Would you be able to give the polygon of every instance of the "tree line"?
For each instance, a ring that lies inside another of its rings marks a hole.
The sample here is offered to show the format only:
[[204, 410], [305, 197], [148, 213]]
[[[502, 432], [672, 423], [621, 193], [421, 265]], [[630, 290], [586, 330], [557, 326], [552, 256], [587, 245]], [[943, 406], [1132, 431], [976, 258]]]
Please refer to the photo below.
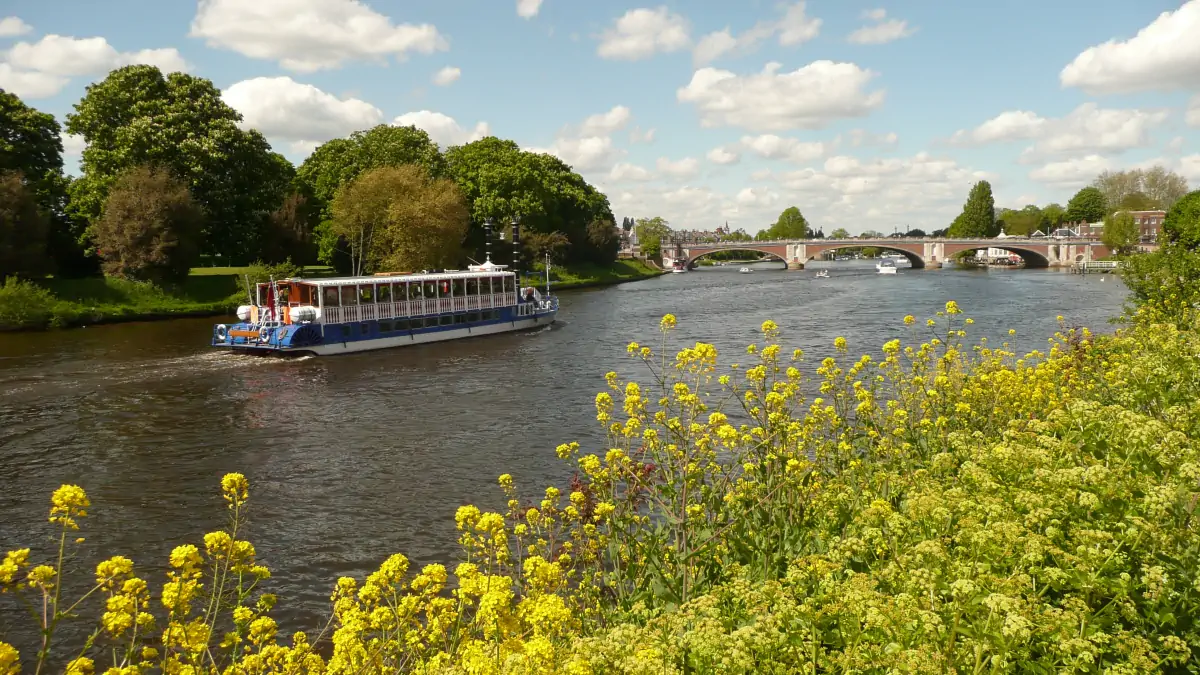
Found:
[[[323, 143], [298, 167], [274, 150], [258, 131], [240, 128], [241, 115], [225, 103], [211, 81], [183, 73], [164, 74], [155, 66], [133, 65], [115, 70], [89, 86], [62, 127], [52, 115], [31, 108], [13, 94], [0, 90], [0, 276], [86, 276], [103, 273], [153, 281], [176, 281], [198, 263], [242, 265], [255, 261], [331, 265], [345, 273], [432, 268], [483, 260], [485, 218], [506, 229], [513, 219], [520, 219], [525, 259], [609, 263], [616, 258], [621, 240], [607, 198], [557, 157], [521, 150], [515, 142], [492, 137], [443, 150], [417, 127], [382, 125]], [[62, 132], [79, 135], [85, 143], [78, 178], [64, 174]], [[510, 262], [511, 247], [496, 246], [496, 262]]]

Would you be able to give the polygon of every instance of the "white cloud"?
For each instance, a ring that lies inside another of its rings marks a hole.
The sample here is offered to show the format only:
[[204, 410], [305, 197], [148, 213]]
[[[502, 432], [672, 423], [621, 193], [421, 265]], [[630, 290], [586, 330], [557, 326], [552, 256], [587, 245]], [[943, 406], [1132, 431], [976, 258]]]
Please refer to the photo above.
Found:
[[632, 9], [616, 20], [613, 26], [602, 33], [597, 52], [602, 58], [618, 60], [637, 60], [647, 58], [659, 52], [673, 52], [686, 48], [690, 43], [689, 26], [685, 17], [670, 12], [666, 5], [654, 9], [642, 8]]
[[699, 172], [699, 162], [696, 158], [690, 157], [686, 157], [679, 160], [673, 161], [665, 157], [659, 157], [656, 163], [657, 169], [662, 173], [679, 178], [686, 178], [694, 176]]
[[81, 155], [86, 146], [86, 142], [83, 136], [66, 133], [64, 133], [61, 138], [63, 146], [63, 154], [67, 156], [77, 157]]
[[886, 21], [886, 9], [873, 9], [864, 12], [862, 17], [877, 22], [873, 25], [864, 26], [850, 33], [847, 39], [851, 44], [884, 44], [913, 35], [917, 28], [910, 27], [906, 20], [891, 19]]
[[1060, 72], [1060, 81], [1063, 86], [1077, 87], [1094, 94], [1122, 93], [1151, 90], [1196, 89], [1200, 84], [1200, 6], [1200, 0], [1189, 0], [1173, 12], [1164, 12], [1132, 38], [1123, 41], [1114, 39], [1086, 49]]
[[19, 42], [0, 55], [0, 86], [24, 98], [45, 98], [55, 95], [65, 87], [73, 76], [98, 76], [118, 67], [134, 64], [154, 65], [166, 72], [185, 71], [190, 67], [175, 48], [145, 49], [132, 52], [119, 52], [102, 37], [79, 38], [50, 34], [35, 42]]
[[1200, 127], [1200, 93], [1190, 99], [1185, 115], [1186, 122], [1189, 126], [1196, 127]]
[[701, 38], [693, 50], [693, 63], [697, 66], [706, 65], [729, 53], [745, 53], [754, 49], [762, 42], [778, 34], [780, 45], [791, 46], [801, 44], [816, 37], [822, 23], [821, 19], [806, 16], [806, 2], [800, 1], [786, 8], [784, 15], [777, 20], [761, 21], [735, 37], [728, 27], [708, 34]]
[[769, 207], [778, 203], [780, 199], [780, 195], [768, 188], [762, 187], [747, 187], [740, 190], [734, 198], [739, 207]]
[[10, 37], [22, 35], [32, 31], [32, 27], [16, 16], [9, 16], [0, 19], [0, 37]]
[[446, 66], [436, 72], [432, 79], [433, 83], [439, 86], [448, 86], [461, 78], [461, 68], [450, 66]]
[[735, 151], [723, 146], [719, 146], [709, 151], [706, 156], [710, 162], [720, 165], [731, 165], [737, 163], [740, 159], [740, 155]]
[[1100, 173], [1113, 167], [1112, 161], [1099, 155], [1088, 155], [1088, 156], [1049, 163], [1030, 172], [1029, 177], [1036, 181], [1066, 188], [1082, 186], [1092, 181]]
[[773, 131], [821, 128], [834, 119], [864, 116], [882, 104], [885, 95], [882, 90], [870, 92], [864, 90], [875, 74], [852, 63], [840, 63], [824, 60], [814, 62], [790, 72], [780, 72], [781, 63], [769, 62], [760, 73], [742, 76], [729, 71], [709, 67], [696, 70], [688, 85], [677, 90], [677, 100], [697, 105], [703, 127], [732, 126], [755, 131]]
[[619, 182], [647, 181], [653, 179], [653, 174], [648, 170], [641, 166], [629, 163], [616, 163], [607, 175], [610, 181]]
[[584, 136], [595, 136], [606, 135], [625, 128], [632, 116], [629, 107], [618, 105], [604, 113], [594, 114], [586, 118], [581, 127], [579, 135]]
[[443, 147], [466, 144], [480, 139], [490, 135], [490, 125], [486, 122], [478, 122], [473, 129], [463, 129], [455, 119], [442, 113], [426, 110], [422, 110], [401, 115], [393, 120], [392, 124], [398, 126], [415, 126], [427, 132], [431, 139]]
[[798, 163], [804, 163], [822, 157], [831, 149], [830, 144], [819, 142], [804, 142], [794, 138], [781, 137], [773, 134], [766, 134], [757, 136], [744, 136], [741, 140], [742, 147], [764, 158], [790, 161]]
[[640, 127], [635, 127], [630, 133], [630, 143], [635, 144], [648, 144], [653, 143], [655, 139], [656, 131], [653, 127], [643, 131]]
[[1026, 149], [1022, 157], [1026, 161], [1034, 161], [1047, 156], [1082, 156], [1100, 153], [1114, 153], [1147, 146], [1152, 142], [1150, 132], [1168, 119], [1169, 114], [1166, 110], [1104, 109], [1091, 102], [1081, 105], [1063, 118], [1045, 118], [1029, 111], [1007, 111], [985, 122], [973, 130], [959, 130], [949, 140], [956, 144], [967, 145], [1018, 140], [1036, 140], [1035, 144]]
[[548, 148], [526, 148], [530, 151], [554, 155], [580, 172], [591, 172], [609, 169], [624, 152], [614, 147], [611, 137], [605, 136], [590, 136], [584, 137], [560, 136]]
[[1186, 141], [1186, 139], [1182, 136], [1176, 136], [1169, 141], [1165, 147], [1167, 152], [1172, 153], [1177, 153], [1181, 151]]
[[1179, 173], [1193, 185], [1200, 183], [1200, 154], [1193, 154], [1180, 158], [1179, 164]]
[[394, 24], [390, 18], [355, 0], [199, 0], [198, 9], [191, 26], [190, 36], [204, 38], [209, 46], [228, 49], [252, 58], [276, 61], [285, 69], [302, 73], [337, 68], [349, 61], [360, 60], [383, 62], [390, 56], [403, 60], [410, 53], [430, 54], [448, 48], [447, 41], [432, 24]]
[[23, 71], [15, 69], [8, 63], [0, 62], [0, 88], [5, 90], [24, 99], [36, 99], [47, 98], [55, 95], [65, 87], [69, 80], [65, 77], [36, 71]]
[[517, 13], [521, 18], [530, 19], [536, 16], [539, 12], [543, 0], [517, 0], [516, 5]]
[[147, 49], [134, 52], [120, 53], [102, 37], [80, 38], [50, 34], [34, 43], [19, 42], [7, 51], [6, 59], [9, 64], [19, 70], [66, 77], [89, 75], [97, 75], [121, 66], [142, 63], [157, 66], [167, 72], [186, 70], [187, 64], [175, 48]]
[[290, 141], [294, 151], [315, 148], [319, 143], [378, 125], [385, 120], [382, 111], [369, 103], [355, 98], [341, 99], [312, 85], [299, 83], [286, 76], [254, 78], [237, 82], [224, 90], [222, 97], [225, 102], [243, 115], [242, 128], [255, 128], [269, 138]]

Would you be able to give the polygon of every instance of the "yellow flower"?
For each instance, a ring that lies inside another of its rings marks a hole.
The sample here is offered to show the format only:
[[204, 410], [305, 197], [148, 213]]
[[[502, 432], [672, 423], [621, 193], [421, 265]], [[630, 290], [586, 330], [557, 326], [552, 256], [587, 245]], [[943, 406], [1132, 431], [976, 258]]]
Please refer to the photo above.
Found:
[[0, 675], [4, 675], [15, 674], [19, 672], [19, 651], [11, 645], [7, 643], [0, 641]]
[[96, 580], [98, 585], [111, 589], [120, 578], [130, 575], [133, 569], [133, 562], [129, 559], [122, 556], [115, 556], [107, 560], [101, 562], [97, 565], [96, 572]]
[[927, 327], [933, 327], [936, 325], [936, 321], [933, 319], [928, 319], [926, 323]]
[[845, 350], [847, 347], [847, 342], [844, 337], [838, 336], [834, 341], [834, 345], [836, 349], [841, 350]]
[[498, 481], [499, 485], [506, 490], [512, 489], [513, 485], [513, 479], [511, 475], [506, 473], [499, 476]]
[[770, 320], [765, 320], [761, 325], [761, 331], [769, 335], [774, 333], [778, 331], [778, 325], [774, 321]]
[[94, 671], [94, 663], [92, 659], [85, 657], [81, 657], [73, 660], [68, 663], [65, 670], [65, 675], [91, 675]]
[[956, 301], [951, 300], [945, 303], [945, 312], [952, 315], [961, 313], [961, 309], [957, 305]]
[[65, 484], [54, 491], [51, 501], [52, 505], [49, 522], [60, 524], [69, 529], [79, 529], [74, 517], [85, 517], [90, 503], [84, 490], [77, 485]]
[[[28, 565], [28, 561], [30, 549], [26, 548], [9, 551], [0, 567], [0, 584], [8, 584], [12, 583], [20, 569]], [[0, 673], [4, 673], [1, 668]]]
[[248, 498], [248, 482], [244, 475], [240, 473], [228, 473], [223, 476], [221, 483], [222, 490], [225, 500], [229, 503], [231, 508], [243, 504]]
[[27, 578], [30, 586], [48, 592], [53, 589], [56, 572], [54, 568], [48, 565], [40, 565], [35, 567], [28, 573]]
[[672, 314], [665, 314], [660, 321], [660, 330], [667, 331], [676, 327], [677, 322], [676, 317]]
[[912, 315], [906, 315], [903, 320], [905, 325], [912, 325], [915, 321], [915, 317]]

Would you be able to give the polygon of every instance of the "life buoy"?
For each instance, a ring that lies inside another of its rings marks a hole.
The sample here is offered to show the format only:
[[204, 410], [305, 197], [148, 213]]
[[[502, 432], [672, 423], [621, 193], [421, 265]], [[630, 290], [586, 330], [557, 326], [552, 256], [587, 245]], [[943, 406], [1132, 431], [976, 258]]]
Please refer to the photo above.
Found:
[[216, 335], [218, 340], [223, 342], [227, 340], [228, 332], [227, 326], [223, 324], [219, 324], [216, 328]]
[[265, 327], [261, 327], [258, 333], [259, 340], [264, 343], [268, 341], [269, 337], [268, 329]]

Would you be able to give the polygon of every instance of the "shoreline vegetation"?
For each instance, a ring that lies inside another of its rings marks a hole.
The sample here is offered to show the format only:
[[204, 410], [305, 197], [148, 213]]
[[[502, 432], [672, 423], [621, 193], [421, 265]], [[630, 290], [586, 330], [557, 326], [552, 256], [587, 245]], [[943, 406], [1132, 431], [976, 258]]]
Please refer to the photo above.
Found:
[[[32, 331], [127, 322], [150, 321], [228, 315], [247, 302], [244, 275], [249, 275], [252, 281], [265, 280], [272, 269], [264, 266], [193, 268], [190, 275], [181, 282], [162, 286], [112, 277], [27, 281], [9, 280], [0, 284], [0, 332]], [[552, 288], [556, 291], [606, 286], [652, 278], [665, 272], [638, 260], [621, 259], [608, 266], [586, 263], [551, 266]], [[335, 274], [331, 267], [306, 267], [297, 273], [312, 276], [330, 276]], [[527, 280], [541, 286], [544, 282], [544, 267], [529, 273]]]
[[[334, 673], [371, 672], [520, 675], [848, 672], [1192, 672], [1200, 652], [1200, 547], [1194, 524], [1200, 493], [1200, 317], [1189, 296], [1145, 301], [1112, 335], [1097, 335], [1063, 321], [1044, 351], [1016, 354], [1007, 345], [967, 340], [973, 322], [953, 300], [928, 320], [904, 317], [905, 335], [855, 359], [841, 337], [813, 364], [766, 320], [758, 339], [730, 363], [710, 343], [675, 344], [676, 317], [665, 315], [655, 345], [628, 344], [638, 378], [606, 373], [594, 410], [607, 438], [592, 448], [566, 441], [554, 453], [576, 473], [570, 484], [539, 489], [503, 473], [496, 488], [510, 501], [499, 513], [464, 505], [454, 515], [459, 533], [459, 564], [417, 566], [397, 552], [366, 577], [332, 579], [328, 624], [284, 638], [271, 612], [280, 600], [244, 529], [251, 506], [249, 481], [240, 473], [226, 474], [220, 484], [229, 525], [174, 549], [164, 563], [115, 555], [90, 570], [70, 569], [78, 537], [103, 538], [86, 527], [93, 506], [81, 485], [62, 485], [50, 498], [49, 523], [57, 548], [11, 550], [0, 565], [1, 607], [17, 616], [17, 600], [46, 610], [31, 614], [37, 644], [0, 644], [0, 669], [42, 672], [55, 662], [71, 673], [119, 672]], [[86, 643], [56, 634], [68, 621], [91, 633]], [[87, 593], [81, 601], [61, 593], [69, 585]]]

